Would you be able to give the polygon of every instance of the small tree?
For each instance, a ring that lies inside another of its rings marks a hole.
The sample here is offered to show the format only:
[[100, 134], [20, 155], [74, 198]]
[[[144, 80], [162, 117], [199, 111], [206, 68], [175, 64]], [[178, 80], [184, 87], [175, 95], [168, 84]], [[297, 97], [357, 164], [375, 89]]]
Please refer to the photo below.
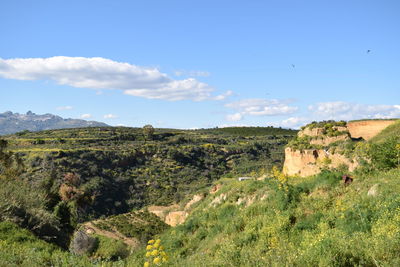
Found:
[[148, 124], [143, 127], [143, 134], [145, 138], [145, 140], [152, 139], [154, 132], [155, 131], [153, 126]]

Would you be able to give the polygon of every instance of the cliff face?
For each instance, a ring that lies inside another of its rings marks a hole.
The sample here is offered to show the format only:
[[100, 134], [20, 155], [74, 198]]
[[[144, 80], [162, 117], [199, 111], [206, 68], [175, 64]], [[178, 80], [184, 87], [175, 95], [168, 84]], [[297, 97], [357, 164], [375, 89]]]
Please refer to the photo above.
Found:
[[357, 160], [349, 159], [345, 156], [340, 154], [333, 154], [326, 150], [320, 149], [295, 150], [288, 147], [285, 150], [284, 173], [291, 176], [298, 175], [296, 176], [304, 177], [316, 174], [320, 172], [322, 168], [336, 168], [343, 164], [349, 167], [349, 171], [353, 171], [358, 165]]
[[364, 140], [368, 140], [372, 138], [378, 134], [384, 129], [395, 122], [397, 121], [395, 120], [368, 120], [364, 121], [359, 121], [349, 122], [347, 123], [347, 127], [349, 131], [352, 138], [363, 138]]
[[336, 131], [336, 136], [329, 136], [325, 134], [327, 132], [326, 128], [321, 127], [311, 128], [307, 127], [298, 133], [298, 138], [306, 137], [310, 138], [309, 144], [317, 148], [313, 149], [307, 149], [297, 150], [296, 148], [286, 147], [285, 152], [284, 173], [291, 176], [296, 175], [303, 177], [316, 174], [320, 172], [322, 168], [335, 168], [343, 164], [348, 166], [349, 171], [353, 171], [358, 165], [357, 159], [347, 157], [336, 150], [330, 148], [330, 144], [337, 142], [351, 142], [351, 138], [362, 138], [365, 140], [369, 140], [378, 134], [384, 129], [395, 122], [397, 120], [367, 120], [365, 121], [358, 121], [350, 122], [345, 126], [330, 126], [332, 131]]

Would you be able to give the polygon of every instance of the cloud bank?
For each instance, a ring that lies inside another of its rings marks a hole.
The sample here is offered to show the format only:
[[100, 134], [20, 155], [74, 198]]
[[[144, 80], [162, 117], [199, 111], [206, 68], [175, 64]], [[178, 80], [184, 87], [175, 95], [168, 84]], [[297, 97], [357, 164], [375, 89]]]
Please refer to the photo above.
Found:
[[256, 116], [269, 116], [286, 115], [291, 114], [297, 111], [298, 107], [288, 105], [288, 101], [283, 100], [271, 99], [243, 99], [238, 101], [226, 104], [225, 107], [237, 110], [238, 112], [227, 116], [226, 119], [230, 121], [237, 121], [242, 119], [245, 115]]
[[334, 102], [324, 102], [309, 106], [308, 109], [312, 113], [313, 117], [324, 119], [349, 120], [360, 119], [379, 119], [396, 118], [400, 117], [400, 105], [372, 105], [352, 103], [340, 101]]
[[98, 57], [93, 58], [56, 56], [48, 58], [28, 58], [0, 59], [0, 77], [19, 80], [50, 80], [62, 85], [67, 85], [80, 88], [100, 89], [117, 89], [122, 90], [124, 94], [151, 99], [162, 99], [172, 101], [183, 100], [187, 99], [195, 101], [212, 100], [221, 100], [226, 98], [226, 94], [213, 96], [215, 90], [209, 85], [192, 78], [180, 80], [175, 80], [162, 73], [157, 69], [138, 66], [132, 64], [119, 62], [104, 58]]
[[400, 105], [380, 105], [362, 104], [339, 101], [335, 101], [331, 102], [324, 102], [318, 103], [308, 106], [308, 110], [303, 116], [291, 117], [283, 120], [276, 124], [276, 126], [280, 126], [294, 128], [298, 128], [313, 121], [331, 120], [343, 120], [347, 121], [359, 119], [379, 119], [400, 118]]

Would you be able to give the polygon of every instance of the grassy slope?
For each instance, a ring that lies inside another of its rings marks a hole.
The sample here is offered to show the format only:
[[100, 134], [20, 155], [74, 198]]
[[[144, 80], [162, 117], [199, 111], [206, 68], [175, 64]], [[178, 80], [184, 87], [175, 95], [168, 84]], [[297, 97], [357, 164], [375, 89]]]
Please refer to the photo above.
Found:
[[[195, 210], [185, 223], [168, 231], [161, 237], [170, 253], [173, 266], [359, 266], [398, 266], [400, 262], [399, 250], [400, 246], [400, 198], [398, 194], [400, 187], [400, 169], [394, 169], [390, 171], [357, 176], [352, 184], [346, 187], [340, 183], [340, 174], [324, 173], [317, 176], [303, 179], [291, 180], [288, 192], [279, 188], [276, 180], [239, 182], [225, 179], [223, 188], [215, 195], [209, 195]], [[210, 203], [222, 194], [226, 194], [226, 200], [214, 207]], [[371, 196], [367, 193], [374, 185], [377, 189], [377, 196]], [[246, 199], [255, 201], [246, 207]], [[244, 199], [244, 203], [237, 205], [240, 198]]]
[[0, 222], [0, 266], [78, 266], [91, 266], [89, 259], [85, 257], [78, 257], [60, 249], [55, 246], [38, 239], [33, 234], [26, 230], [20, 228], [14, 224], [9, 222]]
[[154, 236], [164, 231], [170, 227], [162, 221], [155, 215], [151, 213], [147, 212], [134, 212], [116, 215], [108, 217], [104, 219], [100, 219], [92, 222], [96, 227], [102, 230], [113, 232], [117, 232], [121, 235], [127, 238], [136, 238], [143, 245]]
[[[313, 177], [291, 180], [288, 191], [279, 188], [278, 182], [272, 178], [262, 181], [245, 181], [241, 182], [231, 179], [223, 179], [218, 181], [224, 185], [216, 194], [208, 196], [194, 208], [193, 212], [184, 224], [166, 231], [161, 237], [165, 249], [170, 256], [170, 262], [167, 266], [332, 266], [399, 266], [400, 258], [398, 252], [400, 248], [400, 198], [397, 193], [400, 189], [400, 169], [393, 170], [366, 175], [356, 176], [354, 182], [348, 186], [343, 186], [340, 182], [338, 174], [326, 173]], [[23, 266], [93, 266], [96, 262], [90, 262], [87, 257], [78, 258], [42, 241], [38, 240], [25, 230], [21, 230], [9, 223], [0, 223], [0, 266], [11, 266], [19, 264]], [[108, 264], [108, 266], [142, 266], [145, 257], [143, 249], [124, 260]], [[377, 196], [369, 196], [368, 192], [374, 185], [377, 189]], [[218, 204], [210, 204], [220, 197], [225, 194], [226, 199]]]

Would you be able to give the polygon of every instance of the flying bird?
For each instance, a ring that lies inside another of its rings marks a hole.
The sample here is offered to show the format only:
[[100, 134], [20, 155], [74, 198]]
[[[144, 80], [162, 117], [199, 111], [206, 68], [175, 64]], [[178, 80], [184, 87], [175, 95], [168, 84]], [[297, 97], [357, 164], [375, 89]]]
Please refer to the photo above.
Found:
[[367, 53], [370, 53], [371, 51], [372, 50], [367, 50]]
[[291, 64], [292, 68], [295, 68], [295, 65], [293, 64]]

